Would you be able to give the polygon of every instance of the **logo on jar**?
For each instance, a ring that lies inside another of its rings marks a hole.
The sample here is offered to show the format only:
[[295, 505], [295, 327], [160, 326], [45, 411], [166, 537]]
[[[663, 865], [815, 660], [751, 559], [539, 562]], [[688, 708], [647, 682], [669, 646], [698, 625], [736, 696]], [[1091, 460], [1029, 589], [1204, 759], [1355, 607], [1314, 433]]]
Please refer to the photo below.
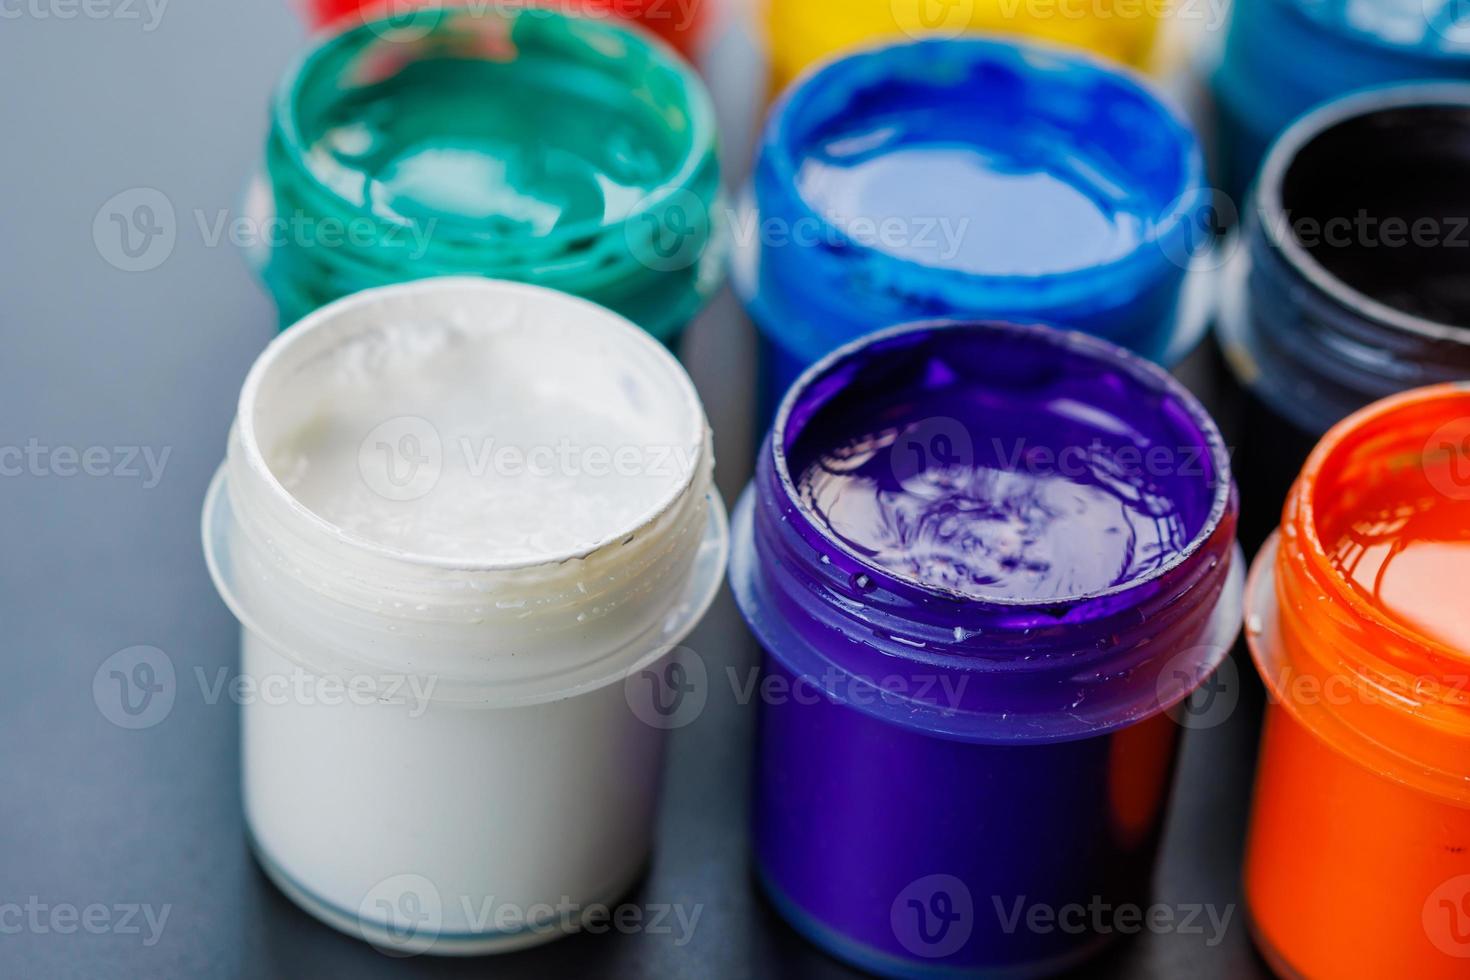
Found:
[[[1217, 646], [1205, 645], [1190, 648], [1172, 657], [1158, 675], [1156, 691], [1159, 705], [1176, 703], [1171, 715], [1181, 727], [1188, 729], [1209, 729], [1224, 724], [1232, 715], [1239, 701], [1241, 685], [1238, 668], [1227, 650]], [[1179, 694], [1185, 691], [1190, 692], [1180, 701]]]
[[1422, 919], [1426, 935], [1437, 949], [1449, 956], [1457, 958], [1470, 958], [1470, 873], [1454, 877], [1444, 882], [1431, 893], [1423, 906]]
[[976, 11], [976, 0], [890, 0], [890, 9], [895, 22], [901, 31], [912, 38], [931, 37], [945, 39], [959, 38], [970, 26]]
[[159, 189], [138, 187], [122, 191], [105, 202], [94, 216], [93, 239], [99, 254], [108, 264], [124, 272], [145, 272], [160, 267], [171, 255], [177, 242], [177, 220], [172, 202]]
[[708, 204], [692, 191], [680, 188], [667, 195], [649, 195], [639, 202], [624, 225], [625, 242], [635, 260], [648, 269], [658, 272], [676, 272], [691, 268], [702, 258], [711, 238], [712, 217]]
[[387, 421], [374, 428], [361, 443], [359, 450], [359, 471], [367, 486], [375, 493], [389, 500], [403, 502], [420, 499], [432, 491], [442, 475], [444, 458], [442, 440], [436, 428], [425, 419], [411, 416], [401, 416]]
[[917, 879], [903, 889], [891, 905], [890, 922], [895, 936], [903, 947], [916, 956], [933, 959], [950, 956], [965, 946], [974, 929], [974, 910], [971, 892], [962, 880], [952, 875], [934, 874]]
[[106, 659], [93, 676], [93, 699], [104, 718], [121, 728], [133, 730], [147, 729], [159, 724], [170, 715], [176, 696], [176, 680], [174, 666], [170, 657], [163, 651], [153, 646], [135, 646], [118, 651]]
[[1449, 422], [1437, 429], [1426, 442], [1424, 450], [1424, 466], [1426, 477], [1433, 488], [1446, 497], [1455, 500], [1470, 500], [1470, 416]]
[[443, 925], [443, 909], [441, 897], [434, 883], [420, 874], [399, 874], [381, 881], [370, 890], [359, 905], [358, 916], [359, 932], [370, 944], [387, 955], [403, 957], [417, 956], [429, 950], [437, 940]]
[[708, 702], [709, 688], [708, 672], [702, 657], [693, 650], [683, 646], [675, 648], [657, 662], [628, 676], [624, 681], [625, 699], [636, 717], [649, 726], [661, 730], [673, 730], [685, 727], [701, 716]]
[[965, 476], [975, 465], [975, 450], [969, 429], [957, 419], [946, 417], [931, 417], [909, 427], [898, 435], [890, 451], [890, 464], [894, 476], [906, 492], [922, 496]]

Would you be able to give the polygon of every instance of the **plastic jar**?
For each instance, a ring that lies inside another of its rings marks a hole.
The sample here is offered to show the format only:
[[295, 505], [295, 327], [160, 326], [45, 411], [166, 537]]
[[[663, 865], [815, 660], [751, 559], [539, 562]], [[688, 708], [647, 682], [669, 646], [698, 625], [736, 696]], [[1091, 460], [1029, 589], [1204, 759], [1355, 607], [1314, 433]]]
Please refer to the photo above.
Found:
[[423, 10], [407, 17], [370, 21], [323, 40], [288, 73], [276, 94], [266, 161], [273, 234], [260, 262], [286, 325], [318, 306], [359, 289], [419, 278], [468, 274], [533, 283], [584, 297], [621, 313], [670, 344], [723, 280], [725, 254], [712, 107], [706, 90], [689, 65], [641, 34], [611, 22], [575, 19], [540, 9]]
[[1470, 239], [1470, 187], [1463, 177], [1470, 165], [1470, 84], [1446, 83], [1390, 87], [1350, 96], [1313, 111], [1280, 136], [1262, 169], [1240, 247], [1225, 270], [1217, 335], [1239, 390], [1241, 440], [1235, 468], [1246, 504], [1241, 537], [1253, 551], [1278, 524], [1284, 498], [1312, 447], [1334, 423], [1372, 402], [1405, 389], [1470, 377], [1470, 302], [1462, 288]]
[[842, 348], [808, 371], [787, 395], [733, 520], [731, 582], [741, 610], [765, 652], [754, 800], [754, 851], [759, 876], [780, 913], [807, 938], [840, 958], [880, 975], [1035, 975], [1059, 971], [1094, 954], [1109, 938], [1092, 927], [1028, 928], [1035, 906], [1058, 916], [1099, 904], [1110, 909], [1146, 900], [1174, 760], [1176, 723], [1168, 714], [1216, 669], [1238, 633], [1244, 563], [1234, 542], [1236, 501], [1223, 440], [1197, 401], [1160, 368], [1086, 335], [1004, 324], [932, 323], [894, 328]]
[[1213, 81], [1219, 131], [1221, 186], [1238, 200], [1243, 196], [1271, 142], [1299, 115], [1325, 102], [1366, 87], [1404, 81], [1470, 77], [1470, 26], [1455, 3], [1438, 0], [1234, 0], [1224, 51]]
[[1245, 871], [1246, 896], [1259, 945], [1281, 975], [1345, 979], [1405, 976], [1435, 980], [1464, 977], [1470, 967], [1470, 608], [1464, 584], [1470, 572], [1470, 384], [1450, 384], [1415, 390], [1372, 405], [1333, 428], [1313, 452], [1292, 492], [1281, 527], [1254, 564], [1247, 595], [1248, 639], [1269, 694]]
[[971, 31], [1027, 36], [1089, 50], [1117, 61], [1146, 67], [1155, 48], [1160, 18], [1170, 5], [1169, 0], [1132, 4], [1124, 0], [1048, 0], [1030, 5], [999, 0], [971, 0], [959, 3], [936, 3], [931, 0], [766, 0], [766, 15], [774, 91], [780, 91], [810, 65], [866, 44], [931, 36], [952, 38]]
[[1201, 336], [1180, 317], [1181, 288], [1198, 237], [1193, 223], [1208, 203], [1198, 142], [1187, 124], [1139, 81], [1081, 55], [1000, 40], [963, 37], [873, 49], [826, 65], [787, 93], [773, 111], [761, 141], [747, 209], [738, 217], [735, 284], [762, 335], [764, 417], [800, 371], [833, 349], [875, 329], [932, 317], [1004, 317], [1049, 322], [1105, 337], [1156, 360], [1177, 361]]
[[660, 665], [698, 620], [720, 585], [727, 539], [722, 506], [711, 490], [711, 438], [695, 389], [670, 353], [627, 321], [585, 301], [528, 285], [464, 278], [425, 281], [365, 292], [327, 306], [272, 342], [245, 380], [225, 463], [211, 487], [202, 519], [206, 557], [219, 592], [241, 623], [243, 800], [251, 841], [264, 869], [289, 897], [321, 920], [396, 953], [478, 953], [520, 948], [558, 937], [623, 894], [643, 871], [651, 843], [664, 737], [623, 681]]
[[618, 18], [637, 22], [680, 50], [687, 57], [694, 57], [699, 51], [709, 19], [708, 6], [712, 0], [304, 0], [303, 4], [308, 20], [314, 27], [341, 30], [365, 19], [410, 16], [417, 11], [436, 6], [451, 6], [457, 3], [470, 9], [485, 10], [491, 8], [513, 10], [528, 7], [537, 7], [594, 19]]

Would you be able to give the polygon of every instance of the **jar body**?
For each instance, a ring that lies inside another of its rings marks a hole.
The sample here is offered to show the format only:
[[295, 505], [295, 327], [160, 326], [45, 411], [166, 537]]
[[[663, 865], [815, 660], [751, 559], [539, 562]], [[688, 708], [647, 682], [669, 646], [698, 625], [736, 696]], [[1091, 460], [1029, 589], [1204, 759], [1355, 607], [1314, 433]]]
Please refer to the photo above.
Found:
[[1146, 67], [1154, 49], [1162, 5], [1144, 5], [1142, 9], [1108, 11], [1107, 5], [1075, 4], [1067, 0], [1030, 12], [1023, 7], [1019, 11], [998, 0], [952, 5], [927, 5], [921, 0], [766, 0], [773, 92], [779, 92], [809, 66], [849, 49], [886, 40], [921, 37], [927, 34], [952, 37], [964, 32], [988, 32], [1023, 35], [1086, 49], [1130, 65]]
[[775, 656], [766, 653], [764, 675], [792, 695], [763, 701], [759, 726], [754, 811], [754, 854], [762, 884], [788, 920], [809, 939], [841, 959], [884, 976], [911, 976], [927, 970], [990, 976], [1030, 976], [1061, 971], [1093, 955], [1120, 932], [1076, 927], [1100, 909], [1106, 923], [1122, 907], [1145, 907], [1175, 756], [1177, 726], [1166, 713], [1105, 735], [1048, 744], [990, 745], [954, 740], [899, 727], [817, 694]]
[[[266, 870], [314, 916], [389, 950], [457, 954], [497, 952], [537, 945], [571, 932], [591, 906], [612, 904], [633, 885], [646, 864], [651, 846], [664, 736], [630, 710], [621, 684], [614, 683], [567, 699], [522, 707], [482, 708], [427, 702], [369, 703], [344, 697], [250, 698], [242, 703], [242, 762], [244, 808], [252, 842]], [[263, 692], [301, 669], [249, 629], [242, 631], [242, 673]]]
[[1241, 201], [1271, 143], [1296, 117], [1324, 102], [1354, 90], [1401, 81], [1470, 77], [1470, 50], [1456, 47], [1431, 24], [1425, 6], [1401, 3], [1402, 13], [1415, 19], [1408, 29], [1422, 33], [1418, 42], [1400, 44], [1375, 35], [1366, 20], [1373, 6], [1363, 5], [1365, 23], [1356, 26], [1347, 22], [1350, 5], [1323, 5], [1320, 17], [1306, 14], [1302, 0], [1237, 0], [1233, 6], [1223, 57], [1213, 83], [1218, 118], [1221, 188], [1234, 199]]
[[1277, 702], [1267, 708], [1245, 867], [1246, 898], [1256, 940], [1280, 975], [1370, 980], [1391, 975], [1438, 980], [1465, 976], [1470, 967], [1470, 810], [1387, 778], [1325, 743]]

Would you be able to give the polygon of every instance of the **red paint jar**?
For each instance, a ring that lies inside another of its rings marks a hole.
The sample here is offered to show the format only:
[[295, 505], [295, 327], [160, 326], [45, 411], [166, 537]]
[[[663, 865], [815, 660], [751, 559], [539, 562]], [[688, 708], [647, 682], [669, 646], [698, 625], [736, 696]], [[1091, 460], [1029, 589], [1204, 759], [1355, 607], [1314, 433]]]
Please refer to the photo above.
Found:
[[543, 7], [567, 14], [598, 18], [614, 17], [637, 22], [672, 45], [687, 57], [693, 59], [698, 52], [714, 0], [298, 0], [309, 23], [316, 29], [341, 29], [344, 20], [354, 24], [367, 16], [384, 16], [405, 15], [430, 6], [471, 6], [480, 5], [480, 9], [504, 10], [508, 8]]

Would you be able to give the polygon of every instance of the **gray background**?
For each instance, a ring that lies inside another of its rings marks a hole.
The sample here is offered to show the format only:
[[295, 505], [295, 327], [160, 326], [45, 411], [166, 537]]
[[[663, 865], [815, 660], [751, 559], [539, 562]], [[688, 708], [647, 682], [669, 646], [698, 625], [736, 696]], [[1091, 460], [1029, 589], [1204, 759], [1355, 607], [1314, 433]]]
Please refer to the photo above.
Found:
[[[320, 925], [295, 909], [264, 880], [246, 851], [239, 808], [236, 708], [227, 697], [210, 703], [199, 682], [236, 669], [236, 625], [209, 585], [198, 543], [198, 514], [207, 482], [220, 460], [239, 385], [252, 360], [275, 332], [274, 311], [233, 244], [207, 238], [214, 221], [240, 217], [239, 197], [261, 154], [267, 96], [305, 34], [283, 0], [172, 0], [157, 20], [139, 0], [3, 0], [0, 23], [0, 448], [45, 448], [42, 464], [0, 479], [0, 977], [525, 976], [685, 977], [850, 976], [849, 971], [814, 952], [775, 918], [751, 886], [744, 832], [751, 710], [718, 685], [698, 721], [674, 735], [655, 866], [632, 902], [703, 906], [693, 940], [682, 947], [659, 935], [578, 936], [538, 951], [488, 961], [394, 960]], [[1258, 715], [1257, 693], [1248, 686], [1225, 724], [1189, 734], [1157, 898], [1168, 904], [1236, 904], [1240, 843]], [[707, 398], [721, 456], [720, 485], [731, 498], [750, 469], [751, 330], [725, 296], [689, 339], [684, 356]], [[1210, 948], [1202, 935], [1162, 934], [1127, 943], [1090, 970], [1094, 975], [1244, 977], [1260, 972], [1237, 906], [1223, 944]], [[138, 731], [115, 725], [116, 705], [94, 696], [93, 680], [111, 655], [139, 644], [161, 649], [175, 669], [174, 704], [159, 723]], [[757, 78], [741, 39], [727, 38], [713, 69], [724, 110], [731, 161], [744, 159]], [[716, 673], [754, 663], [755, 652], [726, 595], [689, 643]], [[173, 245], [158, 237], [141, 257], [152, 269], [128, 272], [113, 214], [129, 219], [159, 193], [172, 209]], [[50, 906], [108, 906], [106, 930], [66, 934], [5, 918], [5, 908], [37, 902]], [[159, 940], [123, 931], [117, 905], [169, 907]], [[63, 448], [107, 450], [98, 475], [70, 474]], [[127, 474], [126, 453], [145, 450], [165, 461], [161, 482]]]

